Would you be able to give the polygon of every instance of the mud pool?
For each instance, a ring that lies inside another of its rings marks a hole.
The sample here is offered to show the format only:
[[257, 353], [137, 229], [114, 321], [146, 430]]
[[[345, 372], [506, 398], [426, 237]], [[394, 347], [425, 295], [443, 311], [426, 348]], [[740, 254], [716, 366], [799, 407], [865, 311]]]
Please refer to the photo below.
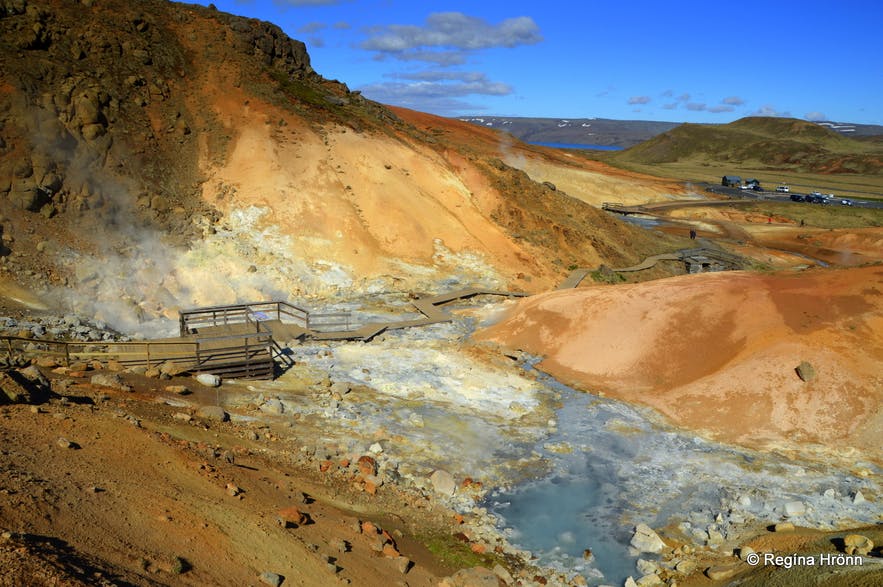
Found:
[[[869, 463], [856, 463], [851, 471], [864, 471], [864, 476], [822, 464], [804, 463], [713, 443], [667, 426], [653, 412], [571, 389], [532, 368], [535, 361], [527, 356], [518, 361], [473, 349], [467, 339], [476, 326], [493, 318], [505, 304], [477, 302], [457, 312], [454, 322], [387, 333], [369, 343], [311, 343], [291, 345], [298, 366], [273, 382], [225, 384], [223, 403], [260, 405], [264, 420], [287, 423], [294, 435], [316, 438], [316, 451], [362, 453], [377, 443], [393, 476], [428, 492], [432, 489], [426, 478], [436, 468], [446, 469], [459, 479], [469, 476], [494, 488], [481, 503], [496, 519], [497, 527], [509, 542], [540, 557], [537, 562], [587, 577], [590, 583], [619, 583], [635, 572], [638, 554], [628, 548], [634, 524], [641, 522], [678, 533], [680, 540], [715, 547], [714, 535], [725, 538], [749, 524], [763, 525], [783, 520], [819, 528], [836, 528], [850, 522], [875, 523], [880, 516], [874, 502], [855, 499], [856, 491], [879, 496], [879, 470]], [[324, 377], [329, 385], [342, 384], [353, 391], [338, 399], [303, 392]], [[356, 312], [354, 323], [375, 318], [381, 310], [360, 310], [358, 304], [345, 304]], [[475, 502], [455, 494], [451, 505], [464, 511], [472, 510]]]

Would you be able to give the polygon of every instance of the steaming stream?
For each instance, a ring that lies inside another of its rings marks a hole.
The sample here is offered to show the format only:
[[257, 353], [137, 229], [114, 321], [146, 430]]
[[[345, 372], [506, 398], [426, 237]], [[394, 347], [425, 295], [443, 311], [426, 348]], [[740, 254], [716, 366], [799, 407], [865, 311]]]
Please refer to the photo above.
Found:
[[[879, 494], [877, 471], [871, 464], [859, 464], [873, 473], [864, 479], [825, 465], [788, 461], [780, 457], [716, 444], [660, 424], [652, 412], [570, 389], [532, 369], [532, 363], [490, 364], [461, 346], [476, 324], [499, 310], [499, 304], [472, 305], [473, 318], [460, 315], [452, 323], [390, 332], [370, 343], [305, 344], [292, 346], [302, 372], [297, 380], [290, 372], [275, 381], [227, 384], [226, 404], [278, 401], [279, 415], [266, 414], [267, 420], [292, 418], [295, 434], [308, 428], [325, 445], [361, 452], [380, 437], [386, 457], [419, 487], [432, 491], [425, 478], [436, 468], [445, 468], [459, 478], [470, 476], [496, 488], [483, 503], [497, 518], [499, 527], [512, 543], [539, 556], [539, 562], [584, 575], [591, 582], [620, 582], [635, 572], [636, 555], [628, 546], [635, 522], [658, 528], [670, 524], [697, 545], [704, 545], [712, 530], [726, 537], [733, 527], [754, 520], [769, 524], [783, 519], [786, 502], [802, 501], [806, 511], [787, 518], [797, 524], [834, 528], [843, 520], [873, 523], [878, 515], [872, 502], [852, 503], [855, 490]], [[357, 386], [341, 403], [304, 394], [304, 370]], [[470, 498], [454, 496], [455, 506], [467, 512], [474, 505]], [[582, 557], [586, 548], [594, 554], [588, 561]]]

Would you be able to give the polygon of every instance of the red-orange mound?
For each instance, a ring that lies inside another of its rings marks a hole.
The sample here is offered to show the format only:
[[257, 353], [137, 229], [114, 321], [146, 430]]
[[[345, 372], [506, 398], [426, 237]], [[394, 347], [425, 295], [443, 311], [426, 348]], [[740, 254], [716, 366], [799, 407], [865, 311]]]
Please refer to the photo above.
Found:
[[[767, 275], [737, 272], [684, 276], [632, 285], [600, 286], [553, 292], [525, 299], [502, 321], [478, 334], [479, 339], [490, 340], [545, 357], [540, 367], [565, 382], [655, 408], [677, 424], [706, 433], [715, 438], [753, 446], [814, 442], [826, 444], [842, 453], [846, 447], [860, 448], [879, 461], [882, 418], [879, 411], [883, 388], [883, 266], [839, 270]], [[815, 369], [815, 378], [804, 383], [794, 370], [804, 360]]]

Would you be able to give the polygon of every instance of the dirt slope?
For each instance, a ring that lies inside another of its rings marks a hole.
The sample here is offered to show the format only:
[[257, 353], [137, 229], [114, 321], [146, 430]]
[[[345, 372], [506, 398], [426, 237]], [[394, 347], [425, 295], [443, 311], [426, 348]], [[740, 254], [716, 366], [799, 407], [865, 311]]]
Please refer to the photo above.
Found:
[[[435, 585], [447, 569], [413, 539], [413, 527], [430, 533], [434, 527], [433, 516], [415, 511], [408, 524], [390, 522], [384, 512], [393, 511], [407, 499], [386, 486], [373, 497], [354, 492], [349, 484], [322, 477], [315, 463], [306, 465], [298, 448], [286, 436], [290, 431], [211, 421], [197, 416], [190, 422], [173, 416], [195, 410], [163, 404], [161, 391], [144, 386], [143, 378], [129, 378], [141, 391], [121, 392], [81, 383], [39, 408], [24, 405], [0, 406], [0, 446], [4, 455], [0, 465], [0, 531], [11, 533], [0, 536], [0, 585], [261, 585], [260, 574], [268, 571], [284, 576], [284, 585], [325, 586], [348, 580], [351, 584], [383, 586], [405, 580], [412, 585]], [[404, 576], [393, 558], [374, 552], [372, 537], [359, 531], [358, 520], [369, 520], [395, 534], [398, 549], [415, 562]], [[279, 510], [293, 506], [310, 516], [311, 524], [284, 528], [277, 523]], [[213, 390], [201, 396], [198, 402], [212, 403]]]
[[[532, 291], [547, 289], [565, 276], [568, 266], [627, 265], [672, 245], [587, 206], [631, 192], [662, 195], [679, 186], [513, 143], [504, 153], [499, 134], [456, 121], [383, 107], [314, 71], [303, 43], [287, 38], [277, 26], [199, 6], [149, 0], [136, 4], [115, 0], [82, 4], [51, 0], [29, 0], [0, 6], [0, 269], [12, 274], [19, 285], [46, 294], [43, 302], [94, 314], [101, 310], [122, 329], [159, 315], [173, 316], [177, 308], [274, 297], [289, 298], [354, 290], [427, 290], [447, 280]], [[559, 183], [557, 190], [541, 184], [547, 179]], [[128, 314], [127, 326], [113, 318]]]
[[[775, 446], [796, 442], [825, 444], [831, 451], [845, 451], [854, 446], [880, 461], [881, 402], [883, 390], [883, 268], [876, 266], [852, 269], [768, 275], [737, 272], [684, 276], [640, 284], [587, 288], [543, 294], [522, 301], [511, 315], [478, 336], [545, 357], [540, 367], [566, 382], [655, 408], [679, 425], [705, 432], [715, 438], [753, 446]], [[794, 370], [803, 361], [808, 361], [815, 370], [815, 379], [803, 383]]]

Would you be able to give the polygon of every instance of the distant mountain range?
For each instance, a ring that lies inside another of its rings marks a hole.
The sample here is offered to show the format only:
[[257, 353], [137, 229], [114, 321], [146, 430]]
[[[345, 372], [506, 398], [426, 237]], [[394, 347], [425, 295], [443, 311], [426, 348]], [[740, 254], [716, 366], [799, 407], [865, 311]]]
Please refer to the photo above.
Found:
[[[520, 140], [530, 143], [550, 143], [579, 144], [626, 148], [631, 147], [680, 126], [677, 122], [633, 120], [619, 120], [599, 118], [541, 118], [486, 116], [457, 117], [462, 121], [507, 132]], [[825, 121], [815, 123], [846, 136], [866, 136], [883, 135], [883, 126]]]

